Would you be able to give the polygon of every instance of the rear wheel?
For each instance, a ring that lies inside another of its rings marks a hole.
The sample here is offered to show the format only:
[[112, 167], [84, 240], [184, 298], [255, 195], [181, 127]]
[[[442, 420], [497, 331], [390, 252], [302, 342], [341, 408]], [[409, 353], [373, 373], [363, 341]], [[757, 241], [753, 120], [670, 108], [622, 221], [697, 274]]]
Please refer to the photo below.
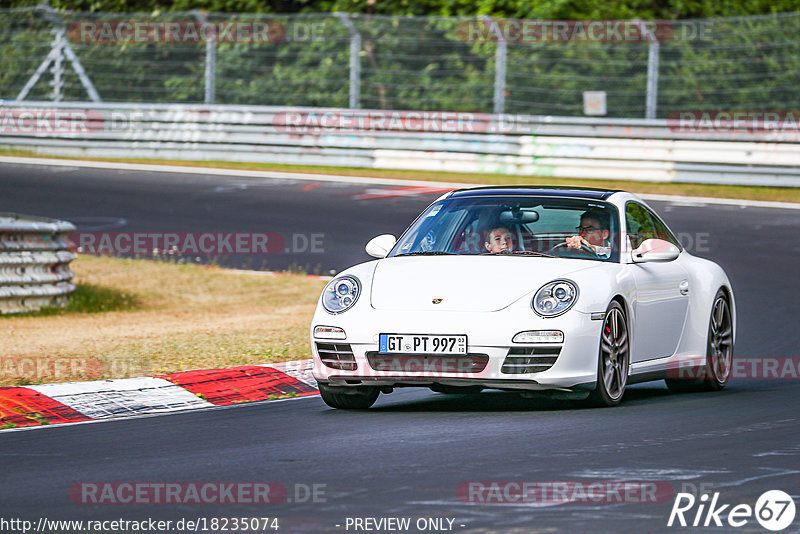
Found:
[[733, 361], [733, 319], [730, 304], [727, 296], [721, 288], [715, 296], [709, 321], [706, 357], [705, 364], [696, 372], [694, 377], [688, 379], [674, 378], [665, 380], [670, 390], [678, 392], [693, 391], [717, 391], [723, 389], [729, 380]]
[[596, 386], [588, 398], [591, 403], [600, 406], [615, 406], [619, 404], [624, 394], [627, 382], [629, 365], [629, 337], [627, 324], [622, 306], [614, 300], [607, 309], [601, 331], [600, 347], [598, 361], [598, 373]]
[[333, 388], [325, 384], [319, 383], [318, 386], [323, 401], [330, 407], [340, 409], [366, 409], [373, 405], [380, 393], [379, 388], [371, 386], [361, 386], [349, 388]]

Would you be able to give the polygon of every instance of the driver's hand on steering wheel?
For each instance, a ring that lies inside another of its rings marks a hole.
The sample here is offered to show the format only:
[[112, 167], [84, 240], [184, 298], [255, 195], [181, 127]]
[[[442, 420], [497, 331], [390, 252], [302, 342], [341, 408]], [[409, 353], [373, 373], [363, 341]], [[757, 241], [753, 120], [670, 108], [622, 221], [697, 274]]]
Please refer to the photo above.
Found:
[[590, 246], [590, 243], [580, 236], [576, 235], [572, 236], [566, 238], [565, 242], [569, 248], [573, 248], [580, 249], [583, 245]]

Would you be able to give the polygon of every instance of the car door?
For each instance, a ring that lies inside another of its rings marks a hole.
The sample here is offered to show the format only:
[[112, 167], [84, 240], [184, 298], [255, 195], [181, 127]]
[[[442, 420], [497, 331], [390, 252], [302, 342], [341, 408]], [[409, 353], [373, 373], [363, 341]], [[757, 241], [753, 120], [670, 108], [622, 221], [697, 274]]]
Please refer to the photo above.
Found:
[[[676, 350], [681, 337], [688, 308], [690, 287], [688, 274], [679, 257], [675, 260], [666, 262], [628, 263], [636, 285], [636, 295], [632, 305], [634, 321], [631, 361], [635, 362], [671, 356]], [[625, 215], [627, 236], [631, 250], [636, 249], [645, 239], [655, 238], [668, 240], [682, 250], [681, 245], [656, 214], [642, 204], [632, 201], [626, 203]]]

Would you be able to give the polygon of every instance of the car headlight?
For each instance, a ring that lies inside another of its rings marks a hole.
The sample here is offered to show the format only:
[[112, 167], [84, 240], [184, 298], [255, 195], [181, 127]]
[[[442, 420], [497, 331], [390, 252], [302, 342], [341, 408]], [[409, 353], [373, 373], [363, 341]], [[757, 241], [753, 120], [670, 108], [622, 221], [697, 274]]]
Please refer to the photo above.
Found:
[[556, 280], [546, 284], [539, 289], [535, 295], [532, 302], [532, 306], [535, 312], [544, 317], [554, 317], [562, 314], [569, 310], [576, 302], [579, 294], [577, 285], [570, 281], [566, 280]]
[[322, 304], [326, 311], [336, 314], [341, 313], [345, 311], [354, 305], [361, 293], [361, 288], [359, 280], [353, 276], [344, 276], [335, 279], [328, 283], [323, 291], [322, 300]]

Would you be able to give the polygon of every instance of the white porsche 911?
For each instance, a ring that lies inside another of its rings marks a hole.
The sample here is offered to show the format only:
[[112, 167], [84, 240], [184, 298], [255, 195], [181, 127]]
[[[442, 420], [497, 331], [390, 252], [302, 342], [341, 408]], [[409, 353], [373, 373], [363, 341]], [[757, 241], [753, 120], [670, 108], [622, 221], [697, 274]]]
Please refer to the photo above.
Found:
[[628, 384], [663, 379], [672, 390], [723, 389], [730, 375], [735, 335], [734, 295], [724, 270], [713, 262], [690, 255], [654, 211], [635, 195], [621, 191], [549, 187], [491, 187], [459, 190], [445, 194], [428, 207], [399, 239], [385, 234], [370, 240], [365, 250], [377, 260], [359, 264], [342, 272], [323, 289], [310, 329], [315, 375], [323, 400], [334, 408], [363, 409], [372, 405], [380, 393], [390, 393], [395, 387], [426, 387], [442, 393], [471, 393], [487, 388], [588, 399], [596, 405], [618, 405]]

